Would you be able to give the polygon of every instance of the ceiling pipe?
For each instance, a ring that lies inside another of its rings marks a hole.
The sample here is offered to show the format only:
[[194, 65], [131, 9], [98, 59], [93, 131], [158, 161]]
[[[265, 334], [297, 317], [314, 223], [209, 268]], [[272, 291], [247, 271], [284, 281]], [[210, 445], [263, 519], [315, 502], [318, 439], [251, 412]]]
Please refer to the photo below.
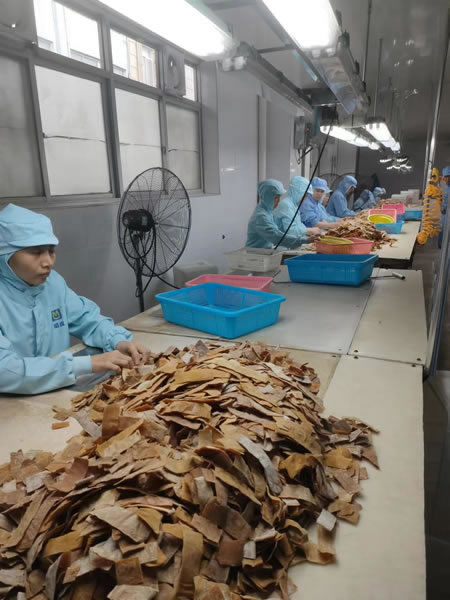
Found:
[[366, 43], [365, 50], [363, 68], [362, 75], [362, 79], [365, 83], [366, 80], [367, 64], [368, 63], [369, 45], [370, 29], [372, 10], [372, 0], [368, 0], [368, 14], [367, 18], [366, 39]]

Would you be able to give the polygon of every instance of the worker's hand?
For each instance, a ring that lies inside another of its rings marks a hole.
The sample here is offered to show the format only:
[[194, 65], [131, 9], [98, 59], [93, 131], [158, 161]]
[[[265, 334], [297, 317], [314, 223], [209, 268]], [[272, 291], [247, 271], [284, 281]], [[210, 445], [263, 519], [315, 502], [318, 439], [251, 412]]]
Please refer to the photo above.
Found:
[[131, 357], [117, 350], [110, 352], [91, 356], [91, 361], [92, 371], [95, 373], [101, 373], [107, 371], [113, 371], [118, 374], [120, 373], [122, 368], [130, 368], [133, 366]]
[[310, 227], [312, 228], [307, 228], [307, 233], [309, 236], [310, 237], [317, 237], [322, 235], [322, 232], [320, 228], [318, 227]]
[[128, 356], [132, 359], [133, 366], [137, 366], [145, 364], [147, 361], [149, 356], [149, 352], [147, 348], [141, 344], [132, 342], [120, 341], [116, 346], [116, 350]]

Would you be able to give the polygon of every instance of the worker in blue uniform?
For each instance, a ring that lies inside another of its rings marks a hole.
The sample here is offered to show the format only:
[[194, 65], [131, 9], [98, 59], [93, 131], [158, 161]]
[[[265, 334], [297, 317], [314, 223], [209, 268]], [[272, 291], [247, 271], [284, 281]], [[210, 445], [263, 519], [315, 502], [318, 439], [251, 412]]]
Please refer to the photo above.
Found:
[[336, 226], [339, 219], [329, 214], [322, 201], [326, 193], [329, 193], [329, 189], [326, 181], [318, 177], [313, 177], [311, 184], [312, 191], [308, 193], [301, 205], [300, 210], [301, 219], [306, 227], [317, 227], [321, 229], [330, 229]]
[[[294, 176], [291, 180], [287, 196], [281, 199], [278, 205], [274, 211], [274, 216], [275, 222], [279, 229], [285, 232], [289, 227], [289, 233], [303, 237], [304, 243], [308, 243], [312, 237], [320, 235], [321, 232], [319, 228], [315, 227], [310, 228], [305, 226], [302, 222], [298, 205], [303, 198], [309, 186], [309, 180], [304, 177], [298, 176]], [[296, 215], [293, 222], [294, 215]]]
[[[272, 248], [277, 245], [283, 236], [284, 232], [277, 225], [274, 218], [274, 211], [277, 207], [280, 201], [281, 195], [287, 193], [283, 185], [280, 181], [273, 179], [267, 179], [258, 183], [258, 191], [259, 201], [248, 223], [247, 239], [246, 246], [257, 248]], [[298, 231], [291, 232], [291, 229], [283, 239], [282, 246], [286, 248], [294, 248], [299, 246], [305, 242], [305, 236]]]
[[438, 240], [438, 247], [441, 248], [442, 244], [444, 225], [445, 227], [447, 209], [448, 207], [448, 200], [450, 188], [450, 166], [448, 166], [443, 169], [443, 175], [445, 183], [445, 186], [443, 202], [441, 210], [441, 226], [439, 235]]
[[375, 190], [374, 188], [373, 193], [375, 197], [377, 204], [381, 199], [382, 201], [382, 197], [386, 195], [386, 189], [381, 187], [375, 187]]
[[332, 195], [328, 204], [327, 211], [330, 215], [341, 218], [355, 216], [355, 212], [348, 208], [348, 200], [356, 187], [357, 183], [356, 179], [348, 174], [342, 180]]
[[379, 187], [375, 187], [372, 193], [368, 188], [369, 187], [365, 185], [360, 191], [358, 199], [354, 202], [353, 207], [354, 212], [360, 212], [364, 210], [372, 209], [376, 207], [378, 203], [386, 193], [385, 188]]
[[[55, 251], [58, 241], [53, 232], [50, 220], [46, 216], [9, 203], [0, 213], [0, 393], [36, 394], [73, 384], [78, 376], [94, 372], [99, 373], [110, 370], [119, 373], [122, 368], [145, 363], [149, 352], [141, 345], [133, 342], [131, 333], [121, 327], [115, 326], [112, 320], [101, 315], [96, 304], [72, 291], [61, 276], [53, 270], [56, 255]], [[68, 351], [71, 335], [81, 339], [86, 345], [102, 348], [104, 353], [93, 356], [75, 357]]]

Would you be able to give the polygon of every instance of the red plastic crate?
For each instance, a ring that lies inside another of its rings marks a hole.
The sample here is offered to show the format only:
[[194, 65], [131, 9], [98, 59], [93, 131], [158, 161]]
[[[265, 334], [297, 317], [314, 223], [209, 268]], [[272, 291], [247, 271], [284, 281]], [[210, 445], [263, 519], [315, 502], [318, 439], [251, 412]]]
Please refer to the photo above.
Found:
[[349, 254], [370, 254], [372, 250], [374, 245], [374, 241], [358, 238], [349, 238], [353, 243], [350, 249]]
[[354, 244], [343, 244], [335, 243], [337, 244], [323, 242], [318, 239], [315, 243], [317, 253], [322, 254], [352, 254], [351, 249]]
[[194, 279], [186, 283], [186, 287], [189, 287], [206, 283], [217, 283], [265, 292], [269, 292], [273, 277], [249, 276], [230, 275], [222, 274], [205, 274]]
[[393, 209], [397, 211], [397, 214], [402, 214], [405, 212], [406, 208], [404, 204], [398, 203], [387, 203], [382, 205], [382, 209]]

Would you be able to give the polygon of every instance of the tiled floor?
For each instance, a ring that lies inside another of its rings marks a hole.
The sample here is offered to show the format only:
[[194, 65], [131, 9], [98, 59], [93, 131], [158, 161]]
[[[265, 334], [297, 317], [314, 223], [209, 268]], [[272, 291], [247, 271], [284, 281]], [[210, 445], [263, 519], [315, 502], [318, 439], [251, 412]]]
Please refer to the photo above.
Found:
[[[450, 600], [450, 425], [449, 421], [450, 397], [450, 313], [448, 309], [450, 302], [448, 297], [447, 302], [447, 310], [438, 359], [438, 373], [424, 383], [424, 397], [425, 487], [425, 518], [427, 565], [427, 600]], [[429, 318], [431, 306], [434, 281], [439, 267], [440, 252], [437, 246], [436, 240], [432, 240], [423, 248], [417, 247], [413, 267], [423, 272], [427, 313]]]

